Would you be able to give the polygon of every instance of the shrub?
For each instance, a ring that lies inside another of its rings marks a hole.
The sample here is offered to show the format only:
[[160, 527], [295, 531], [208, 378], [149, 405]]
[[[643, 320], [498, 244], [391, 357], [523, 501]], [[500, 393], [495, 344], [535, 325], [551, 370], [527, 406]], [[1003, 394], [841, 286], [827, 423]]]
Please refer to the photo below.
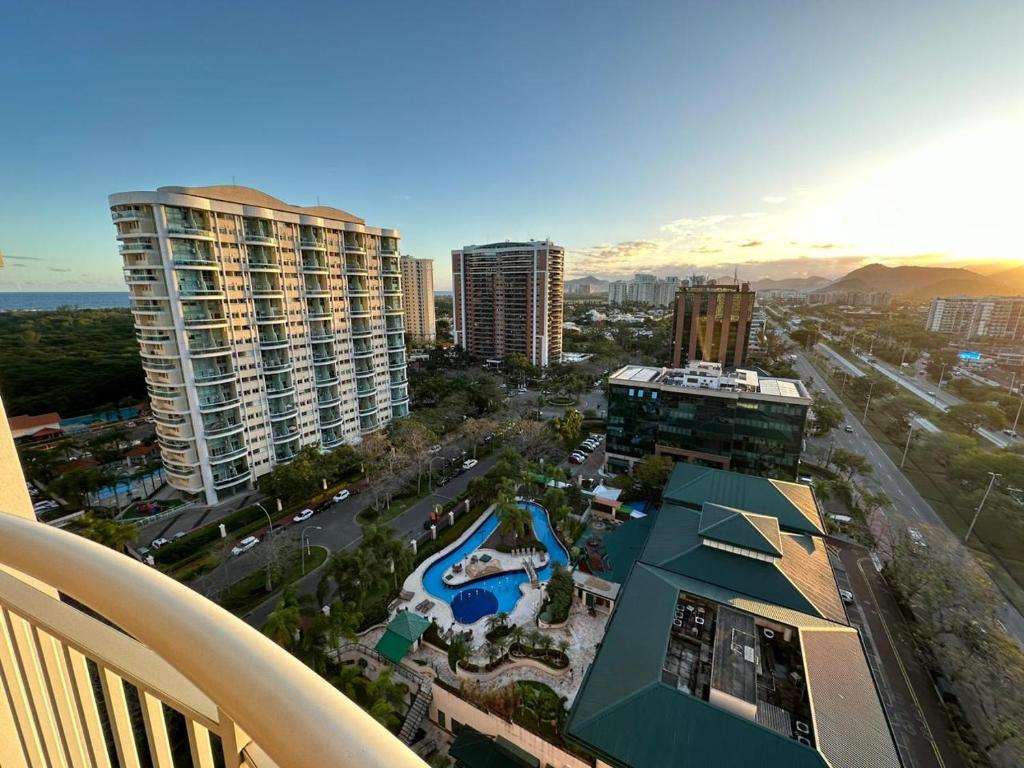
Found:
[[571, 604], [574, 586], [571, 573], [559, 564], [556, 564], [551, 578], [547, 587], [547, 600], [540, 616], [543, 621], [550, 624], [562, 623], [567, 620]]

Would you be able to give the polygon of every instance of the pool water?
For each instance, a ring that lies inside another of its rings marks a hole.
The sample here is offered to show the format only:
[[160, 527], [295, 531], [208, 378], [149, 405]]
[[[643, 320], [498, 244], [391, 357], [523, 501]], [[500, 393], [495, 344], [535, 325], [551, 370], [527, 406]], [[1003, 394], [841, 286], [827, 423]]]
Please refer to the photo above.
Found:
[[[529, 581], [527, 574], [522, 571], [486, 577], [458, 587], [453, 587], [444, 583], [443, 576], [454, 563], [461, 561], [482, 545], [499, 525], [498, 515], [492, 512], [467, 539], [456, 548], [430, 566], [422, 577], [424, 587], [433, 596], [443, 600], [451, 605], [454, 618], [461, 623], [470, 624], [485, 616], [500, 612], [511, 613], [522, 596], [520, 585]], [[555, 563], [565, 566], [568, 562], [568, 554], [552, 530], [547, 514], [542, 506], [533, 502], [518, 502], [530, 511], [536, 538], [543, 543], [549, 554], [548, 563], [536, 573], [540, 581], [549, 580]]]

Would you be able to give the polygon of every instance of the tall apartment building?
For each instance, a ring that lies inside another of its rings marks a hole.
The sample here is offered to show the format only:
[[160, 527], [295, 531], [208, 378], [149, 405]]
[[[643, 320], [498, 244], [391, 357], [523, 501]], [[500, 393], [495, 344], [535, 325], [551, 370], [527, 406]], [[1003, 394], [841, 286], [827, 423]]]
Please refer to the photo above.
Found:
[[652, 274], [637, 273], [632, 280], [620, 280], [609, 283], [608, 290], [609, 295], [608, 300], [610, 304], [635, 303], [663, 307], [671, 305], [680, 286], [680, 281], [678, 277], [659, 278]]
[[405, 254], [401, 258], [402, 282], [407, 336], [419, 342], [432, 344], [436, 338], [433, 273], [433, 259], [418, 259]]
[[522, 354], [534, 365], [543, 366], [560, 360], [562, 349], [564, 270], [564, 249], [548, 241], [494, 243], [478, 246], [468, 246], [452, 252], [455, 342], [471, 354], [488, 359], [501, 359], [513, 354]]
[[926, 330], [957, 335], [969, 339], [974, 339], [995, 342], [1024, 342], [1024, 297], [961, 297], [936, 298], [930, 301]]
[[755, 299], [755, 294], [747, 284], [737, 285], [706, 285], [682, 287], [675, 298], [672, 338], [673, 342], [671, 364], [674, 368], [699, 361], [716, 362], [728, 367], [738, 367], [745, 364], [748, 348], [747, 344]]
[[109, 201], [123, 262], [160, 448], [170, 485], [183, 491], [200, 494], [211, 504], [244, 488], [307, 445], [325, 449], [356, 441], [409, 410], [398, 231], [369, 227], [358, 217], [335, 208], [292, 206], [257, 190], [232, 185], [197, 188], [171, 187], [110, 195]]
[[857, 307], [886, 308], [892, 303], [892, 297], [890, 293], [882, 291], [869, 292], [857, 291], [812, 291], [807, 296], [809, 305], [835, 305]]

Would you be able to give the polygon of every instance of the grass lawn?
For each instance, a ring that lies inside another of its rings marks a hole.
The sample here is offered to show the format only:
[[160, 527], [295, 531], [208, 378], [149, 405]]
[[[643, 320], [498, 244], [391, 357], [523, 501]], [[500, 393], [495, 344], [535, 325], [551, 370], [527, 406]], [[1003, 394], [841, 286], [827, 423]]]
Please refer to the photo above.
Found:
[[[274, 589], [270, 594], [265, 590], [266, 571], [261, 569], [239, 580], [226, 589], [218, 598], [221, 606], [237, 615], [243, 615], [259, 605], [269, 597], [280, 592], [285, 587], [302, 577], [301, 553], [298, 550], [282, 572], [274, 581]], [[328, 551], [321, 547], [313, 547], [305, 559], [305, 573], [307, 574], [323, 563], [328, 557]]]
[[[1020, 611], [1024, 612], [1024, 537], [1019, 526], [1008, 526], [998, 515], [982, 513], [974, 529], [969, 547], [1007, 599]], [[912, 444], [904, 473], [924, 499], [928, 502], [955, 536], [962, 540], [976, 508], [973, 503], [965, 499], [963, 491], [958, 487], [918, 444]], [[878, 411], [869, 411], [868, 422], [862, 422], [878, 445], [898, 467], [905, 445], [895, 445], [882, 428], [886, 418]], [[844, 402], [860, 420], [863, 415], [863, 406], [844, 396]], [[818, 371], [836, 392], [840, 392], [841, 386], [818, 366]], [[948, 420], [938, 417], [933, 420], [938, 424]]]
[[382, 514], [375, 514], [370, 507], [361, 511], [356, 515], [356, 521], [361, 525], [374, 525], [389, 522], [404, 512], [420, 500], [430, 495], [429, 490], [422, 495], [412, 495], [399, 497], [392, 500], [390, 507], [385, 509]]

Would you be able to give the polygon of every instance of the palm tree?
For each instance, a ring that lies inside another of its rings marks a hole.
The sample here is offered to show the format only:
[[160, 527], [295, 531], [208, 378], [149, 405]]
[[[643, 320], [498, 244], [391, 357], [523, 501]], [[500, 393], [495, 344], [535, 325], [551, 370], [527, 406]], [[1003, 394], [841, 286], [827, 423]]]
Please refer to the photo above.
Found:
[[337, 673], [332, 679], [332, 684], [345, 695], [350, 699], [355, 700], [359, 692], [365, 689], [368, 682], [366, 678], [362, 675], [362, 671], [360, 667], [354, 664], [342, 666]]
[[74, 528], [75, 531], [86, 538], [121, 552], [137, 539], [137, 531], [133, 526], [120, 524], [110, 520], [97, 517], [90, 512], [78, 519]]
[[509, 637], [513, 646], [521, 646], [525, 635], [525, 630], [520, 625], [513, 625], [509, 632]]
[[501, 505], [500, 510], [500, 519], [498, 530], [503, 536], [509, 533], [513, 533], [513, 540], [516, 541], [521, 536], [525, 535], [527, 528], [532, 522], [531, 512], [525, 507], [513, 502], [509, 502]]
[[539, 637], [538, 644], [545, 653], [549, 652], [555, 643], [554, 639], [550, 635], [544, 634]]
[[541, 642], [544, 636], [536, 629], [531, 629], [528, 633], [527, 637], [532, 651], [536, 651], [537, 647]]
[[260, 628], [261, 632], [283, 648], [290, 651], [297, 646], [297, 638], [301, 628], [301, 616], [298, 606], [290, 606], [285, 604], [284, 597], [278, 603], [274, 611], [270, 613]]
[[509, 616], [508, 612], [500, 612], [490, 616], [487, 621], [487, 628], [488, 632], [493, 632], [498, 629], [505, 627]]
[[392, 681], [390, 669], [385, 669], [376, 679], [367, 685], [367, 693], [371, 703], [368, 710], [371, 716], [387, 728], [393, 728], [400, 723], [400, 713], [404, 706], [405, 692], [405, 687], [396, 684]]

